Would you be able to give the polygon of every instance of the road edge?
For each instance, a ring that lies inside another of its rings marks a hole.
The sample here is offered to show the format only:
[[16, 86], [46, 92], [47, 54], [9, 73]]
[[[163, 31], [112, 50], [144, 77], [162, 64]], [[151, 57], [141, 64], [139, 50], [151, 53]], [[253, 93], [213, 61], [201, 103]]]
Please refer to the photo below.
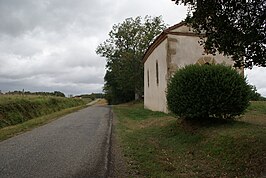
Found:
[[109, 126], [107, 136], [106, 144], [107, 144], [105, 152], [104, 165], [105, 172], [104, 173], [104, 177], [107, 178], [109, 175], [110, 160], [111, 152], [111, 141], [113, 120], [113, 115], [112, 106], [109, 106], [109, 120], [108, 124]]

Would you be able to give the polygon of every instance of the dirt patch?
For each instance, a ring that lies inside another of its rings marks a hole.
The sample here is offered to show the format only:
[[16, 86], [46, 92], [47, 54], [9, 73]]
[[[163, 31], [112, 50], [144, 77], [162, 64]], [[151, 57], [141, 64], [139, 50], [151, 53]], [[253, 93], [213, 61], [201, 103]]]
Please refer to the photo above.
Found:
[[168, 116], [166, 117], [156, 118], [152, 118], [145, 120], [141, 121], [139, 125], [138, 123], [138, 127], [142, 129], [153, 126], [158, 126], [162, 127], [168, 124], [167, 120], [168, 121], [176, 120], [177, 119], [172, 117]]
[[247, 114], [242, 117], [238, 119], [241, 121], [242, 121], [254, 124], [266, 126], [266, 115], [259, 115], [251, 114]]

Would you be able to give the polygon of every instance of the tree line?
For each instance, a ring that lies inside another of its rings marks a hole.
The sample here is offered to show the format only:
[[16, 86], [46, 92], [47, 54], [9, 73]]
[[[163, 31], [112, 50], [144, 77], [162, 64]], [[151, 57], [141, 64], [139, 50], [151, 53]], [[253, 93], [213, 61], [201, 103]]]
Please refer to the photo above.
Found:
[[65, 97], [65, 94], [64, 93], [59, 91], [49, 92], [33, 92], [27, 91], [21, 90], [23, 91], [10, 91], [4, 94], [9, 95], [35, 95], [48, 96], [52, 96]]
[[90, 98], [91, 100], [100, 99], [98, 98], [103, 98], [106, 96], [102, 93], [90, 93], [92, 94], [87, 94], [77, 95], [74, 97], [86, 98]]

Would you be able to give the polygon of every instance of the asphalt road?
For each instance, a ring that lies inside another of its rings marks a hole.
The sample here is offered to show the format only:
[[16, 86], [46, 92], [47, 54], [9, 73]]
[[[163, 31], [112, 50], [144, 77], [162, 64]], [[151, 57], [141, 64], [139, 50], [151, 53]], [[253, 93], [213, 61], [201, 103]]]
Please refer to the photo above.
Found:
[[95, 178], [100, 177], [106, 177], [107, 173], [107, 159], [109, 147], [109, 141], [111, 122], [111, 112], [109, 107], [105, 106], [92, 106], [63, 117], [48, 124], [35, 129], [7, 140], [0, 142], [0, 178], [21, 178], [28, 177], [40, 178], [45, 177], [49, 178], [60, 177], [91, 177]]

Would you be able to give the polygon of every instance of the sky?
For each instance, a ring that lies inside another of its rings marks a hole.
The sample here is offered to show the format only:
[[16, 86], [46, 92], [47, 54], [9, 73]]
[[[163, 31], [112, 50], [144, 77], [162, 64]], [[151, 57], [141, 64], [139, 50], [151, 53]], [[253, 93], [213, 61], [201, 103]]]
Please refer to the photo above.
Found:
[[[114, 24], [122, 23], [126, 18], [133, 17], [150, 15], [151, 16], [162, 16], [166, 24], [171, 25], [178, 23], [184, 19], [187, 12], [186, 7], [175, 5], [173, 1], [169, 0], [111, 0], [21, 0], [0, 0], [0, 90], [4, 92], [18, 90], [33, 91], [31, 92], [42, 91], [52, 92], [55, 91], [61, 91], [68, 95], [78, 95], [78, 94], [102, 92], [104, 82], [106, 60], [95, 53], [97, 46], [108, 38], [108, 34]], [[259, 93], [266, 97], [266, 68], [255, 68], [252, 70], [245, 70], [249, 83], [256, 86]]]

